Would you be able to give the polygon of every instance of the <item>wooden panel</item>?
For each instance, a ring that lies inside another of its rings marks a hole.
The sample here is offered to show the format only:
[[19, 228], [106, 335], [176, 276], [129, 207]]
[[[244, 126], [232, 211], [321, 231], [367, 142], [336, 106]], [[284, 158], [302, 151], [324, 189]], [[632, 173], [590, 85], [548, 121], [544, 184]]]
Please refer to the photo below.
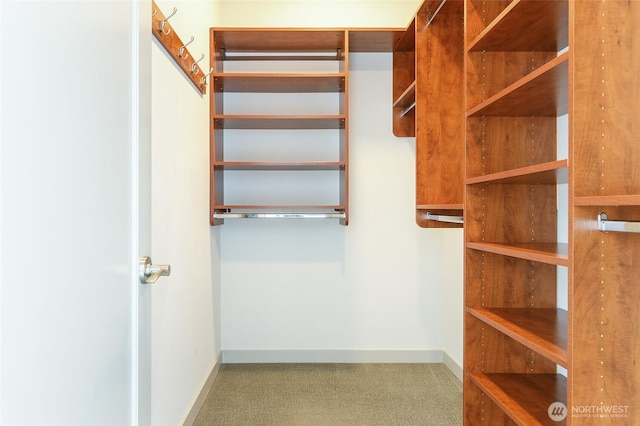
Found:
[[[211, 225], [222, 225], [224, 220], [213, 218], [214, 207], [215, 205], [224, 203], [224, 174], [222, 170], [214, 170], [212, 165], [215, 161], [224, 161], [224, 131], [220, 128], [216, 128], [212, 117], [219, 114], [223, 114], [223, 93], [215, 89], [213, 84], [210, 93], [210, 110], [209, 121], [210, 133], [209, 138], [210, 148], [209, 152], [210, 158], [209, 166], [210, 180], [210, 221]], [[215, 42], [213, 28], [209, 32], [211, 52], [210, 53], [210, 66], [214, 68], [214, 72], [223, 72], [223, 66], [221, 51]]]
[[[469, 374], [488, 373], [518, 373], [524, 375], [536, 375], [542, 373], [555, 373], [556, 365], [523, 345], [469, 314], [465, 314], [466, 318], [466, 331], [471, 340], [465, 349], [465, 365]], [[466, 362], [468, 356], [473, 365]]]
[[604, 419], [580, 418], [580, 424], [636, 424], [640, 416], [640, 370], [637, 363], [640, 358], [640, 322], [637, 317], [640, 304], [640, 286], [637, 281], [640, 274], [640, 234], [611, 232], [604, 233], [597, 230], [596, 215], [604, 210], [611, 220], [640, 221], [640, 210], [639, 206], [623, 207], [600, 206], [576, 208], [574, 239], [574, 263], [573, 290], [570, 308], [574, 313], [571, 321], [572, 341], [572, 373], [570, 377], [570, 394], [572, 406], [589, 407], [623, 407], [624, 415], [617, 418], [606, 412]]
[[637, 1], [627, 2], [613, 1], [604, 5], [592, 4], [588, 7], [575, 8], [576, 21], [574, 38], [572, 83], [574, 88], [572, 104], [575, 145], [575, 196], [630, 195], [640, 194], [640, 152], [638, 148], [640, 129], [638, 101], [640, 93], [640, 31], [637, 24], [640, 20], [640, 5]]
[[477, 185], [467, 186], [466, 211], [466, 222], [471, 226], [467, 241], [502, 243], [508, 244], [517, 243], [554, 243], [557, 238], [556, 228], [557, 220], [556, 187], [552, 185], [521, 185], [496, 184], [492, 185]]
[[[418, 17], [416, 39], [416, 59], [417, 63], [416, 90], [416, 117], [417, 121], [416, 146], [416, 204], [426, 204], [457, 205], [462, 204], [464, 196], [464, 142], [463, 25], [463, 2], [446, 2], [426, 27], [426, 21], [431, 17], [421, 13]], [[418, 221], [418, 225], [423, 225], [423, 221]]]
[[467, 307], [480, 308], [556, 308], [556, 292], [557, 270], [556, 265], [543, 263], [476, 250], [466, 250], [465, 262], [465, 276], [467, 284], [465, 290], [465, 302]]
[[466, 131], [467, 136], [466, 151], [467, 162], [466, 171], [468, 178], [472, 179], [478, 177], [553, 162], [557, 157], [556, 142], [556, 119], [543, 117], [474, 117], [468, 119]]

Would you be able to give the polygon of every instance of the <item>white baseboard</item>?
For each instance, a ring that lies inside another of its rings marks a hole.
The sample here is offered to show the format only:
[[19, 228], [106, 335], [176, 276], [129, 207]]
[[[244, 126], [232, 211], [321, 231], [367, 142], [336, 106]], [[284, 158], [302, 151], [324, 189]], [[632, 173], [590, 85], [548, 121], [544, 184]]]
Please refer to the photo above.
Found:
[[222, 363], [228, 363], [443, 363], [443, 351], [439, 350], [224, 350], [222, 354]]
[[447, 352], [443, 352], [443, 362], [448, 369], [462, 382], [463, 380], [463, 369]]
[[182, 424], [184, 426], [192, 426], [198, 414], [203, 405], [206, 398], [219, 371], [222, 364], [222, 352], [217, 358], [201, 390], [193, 403]]

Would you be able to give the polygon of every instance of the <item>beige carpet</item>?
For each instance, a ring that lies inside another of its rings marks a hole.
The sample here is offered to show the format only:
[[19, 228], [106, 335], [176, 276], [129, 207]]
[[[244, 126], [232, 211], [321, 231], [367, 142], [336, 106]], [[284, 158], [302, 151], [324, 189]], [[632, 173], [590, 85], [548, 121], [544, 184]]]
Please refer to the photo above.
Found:
[[462, 384], [443, 364], [224, 364], [221, 369], [194, 424], [198, 426], [211, 425], [366, 425], [462, 425]]

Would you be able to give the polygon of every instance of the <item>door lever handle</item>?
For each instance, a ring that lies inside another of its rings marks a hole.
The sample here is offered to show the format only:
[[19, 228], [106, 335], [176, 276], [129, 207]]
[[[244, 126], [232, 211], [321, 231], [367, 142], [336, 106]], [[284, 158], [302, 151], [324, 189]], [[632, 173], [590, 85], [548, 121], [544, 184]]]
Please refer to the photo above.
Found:
[[141, 284], [148, 284], [155, 283], [160, 276], [169, 276], [171, 272], [171, 265], [153, 265], [151, 258], [147, 256], [144, 256], [139, 259], [139, 276]]

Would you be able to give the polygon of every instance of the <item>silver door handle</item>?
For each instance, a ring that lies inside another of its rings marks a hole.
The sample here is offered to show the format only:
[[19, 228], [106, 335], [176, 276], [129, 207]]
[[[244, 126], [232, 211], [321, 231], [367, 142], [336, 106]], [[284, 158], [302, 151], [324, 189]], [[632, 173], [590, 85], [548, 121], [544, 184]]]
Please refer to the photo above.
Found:
[[141, 284], [146, 284], [155, 283], [160, 276], [169, 276], [171, 272], [171, 265], [153, 265], [151, 258], [147, 256], [144, 256], [139, 259], [139, 276]]

